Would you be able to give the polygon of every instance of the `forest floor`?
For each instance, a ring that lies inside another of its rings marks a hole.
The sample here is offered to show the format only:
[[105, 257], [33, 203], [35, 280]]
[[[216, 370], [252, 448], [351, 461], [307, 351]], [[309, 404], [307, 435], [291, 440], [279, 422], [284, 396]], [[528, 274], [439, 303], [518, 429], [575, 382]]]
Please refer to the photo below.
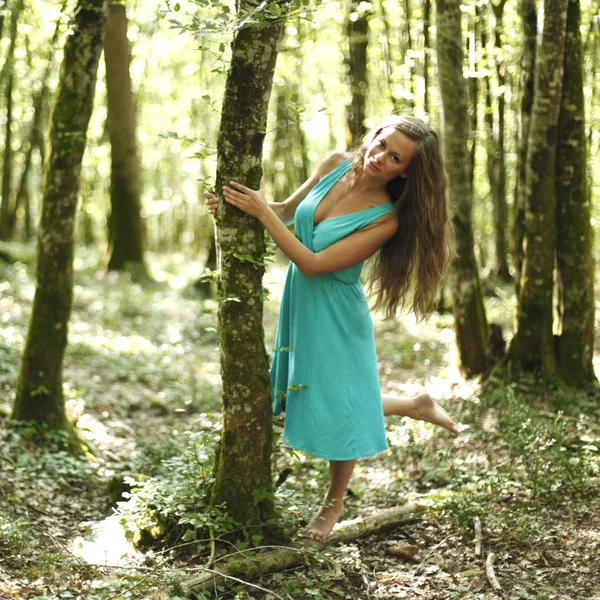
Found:
[[[163, 281], [142, 287], [123, 275], [98, 271], [95, 256], [82, 253], [76, 259], [75, 296], [64, 368], [64, 386], [68, 410], [92, 453], [86, 458], [75, 458], [65, 451], [62, 437], [8, 421], [34, 288], [30, 266], [0, 264], [0, 407], [4, 412], [0, 424], [0, 600], [42, 598], [62, 599], [181, 598], [181, 582], [207, 562], [209, 544], [196, 539], [192, 524], [202, 530], [204, 515], [187, 513], [210, 469], [209, 456], [204, 450], [218, 434], [220, 391], [215, 301], [202, 300], [184, 288], [190, 265], [182, 258], [153, 256], [154, 276]], [[464, 425], [459, 435], [406, 419], [390, 418], [388, 425], [389, 450], [359, 464], [347, 496], [345, 520], [415, 501], [428, 507], [423, 516], [384, 534], [308, 554], [305, 566], [264, 577], [249, 588], [233, 583], [198, 598], [327, 599], [423, 599], [474, 598], [600, 600], [600, 498], [597, 492], [600, 466], [600, 391], [578, 392], [529, 380], [508, 384], [498, 374], [485, 384], [464, 380], [456, 370], [451, 315], [435, 313], [424, 325], [407, 318], [375, 323], [382, 387], [411, 395], [427, 388]], [[274, 458], [275, 472], [289, 475], [277, 491], [284, 523], [300, 529], [322, 497], [327, 474], [326, 462], [288, 451], [278, 442]], [[161, 519], [147, 511], [151, 504], [184, 513], [178, 536], [136, 551], [123, 534], [119, 521], [155, 534]], [[512, 327], [513, 297], [508, 287], [492, 288], [486, 300], [489, 321], [501, 324], [508, 338]], [[266, 346], [272, 348], [283, 268], [275, 265], [266, 276], [272, 295], [265, 308]], [[111, 501], [115, 480], [126, 474], [146, 481], [116, 516]], [[484, 566], [490, 553], [495, 555], [494, 571], [503, 592], [494, 593]], [[389, 554], [390, 546], [416, 545], [418, 552], [410, 561]], [[250, 538], [236, 549], [253, 556], [261, 541]], [[481, 522], [481, 551], [476, 553], [475, 522]], [[42, 435], [46, 447], [35, 444]]]

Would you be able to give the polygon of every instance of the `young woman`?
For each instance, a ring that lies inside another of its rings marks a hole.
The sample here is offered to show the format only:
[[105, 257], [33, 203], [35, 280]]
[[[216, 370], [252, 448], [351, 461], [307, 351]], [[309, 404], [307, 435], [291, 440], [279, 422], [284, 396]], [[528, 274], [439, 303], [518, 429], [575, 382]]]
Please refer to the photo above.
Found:
[[[254, 191], [234, 181], [223, 188], [224, 201], [258, 219], [291, 262], [282, 299], [275, 354], [271, 370], [275, 413], [285, 410], [284, 440], [291, 446], [330, 461], [330, 485], [321, 508], [305, 534], [323, 543], [343, 513], [343, 498], [356, 461], [387, 449], [383, 415], [399, 415], [428, 421], [456, 432], [456, 423], [425, 393], [413, 398], [381, 396], [372, 322], [366, 297], [359, 279], [365, 260], [373, 256], [369, 276], [375, 306], [391, 318], [399, 307], [408, 307], [423, 319], [432, 307], [438, 285], [448, 266], [453, 236], [448, 201], [446, 176], [437, 134], [421, 120], [406, 115], [387, 118], [355, 153], [336, 152], [328, 156], [308, 179], [292, 196], [282, 203], [267, 203], [261, 190]], [[217, 196], [207, 193], [208, 212], [215, 214]], [[296, 236], [285, 226], [295, 221]]]

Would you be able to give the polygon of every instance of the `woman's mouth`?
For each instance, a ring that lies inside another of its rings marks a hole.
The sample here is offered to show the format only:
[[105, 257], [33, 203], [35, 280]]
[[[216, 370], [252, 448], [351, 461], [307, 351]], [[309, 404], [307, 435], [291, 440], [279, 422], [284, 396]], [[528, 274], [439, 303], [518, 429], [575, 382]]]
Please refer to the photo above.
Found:
[[368, 161], [368, 165], [372, 170], [376, 171], [380, 171], [380, 168], [378, 167], [373, 159], [369, 159]]

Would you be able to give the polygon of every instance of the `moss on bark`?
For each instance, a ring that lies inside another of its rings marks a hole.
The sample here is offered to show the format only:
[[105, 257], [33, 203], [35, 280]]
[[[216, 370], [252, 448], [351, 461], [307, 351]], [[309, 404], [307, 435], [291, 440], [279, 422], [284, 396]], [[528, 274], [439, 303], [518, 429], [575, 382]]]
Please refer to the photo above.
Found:
[[92, 110], [98, 63], [101, 51], [105, 16], [105, 0], [81, 0], [75, 9], [70, 35], [67, 39], [50, 129], [50, 150], [44, 175], [42, 214], [38, 236], [36, 286], [29, 328], [22, 361], [13, 413], [13, 419], [35, 421], [47, 424], [51, 427], [72, 431], [66, 416], [62, 387], [62, 362], [67, 340], [67, 329], [72, 305], [73, 241], [76, 210], [80, 186], [81, 163], [86, 141], [86, 132]]
[[545, 0], [541, 7], [544, 17], [542, 34], [539, 39], [536, 56], [534, 97], [527, 154], [525, 201], [525, 229], [524, 252], [517, 312], [517, 330], [511, 345], [511, 362], [515, 370], [540, 372], [546, 377], [556, 372], [553, 332], [553, 309], [552, 305], [555, 250], [555, 189], [554, 172], [556, 159], [557, 130], [562, 86], [567, 4], [568, 0]]
[[[265, 523], [274, 516], [271, 468], [272, 436], [271, 432], [272, 416], [268, 359], [264, 344], [262, 291], [265, 245], [263, 228], [258, 221], [221, 202], [216, 215], [219, 276], [219, 335], [223, 389], [223, 428], [211, 500], [215, 504], [225, 504], [230, 515], [239, 523], [256, 527], [253, 532], [278, 537]], [[283, 33], [283, 23], [279, 21], [264, 21], [239, 29], [232, 43], [232, 59], [226, 83], [218, 145], [217, 192], [230, 180], [235, 180], [257, 189], [261, 176], [261, 157], [268, 105], [277, 54], [277, 47]], [[239, 259], [242, 255], [253, 258], [249, 260]]]
[[437, 48], [439, 81], [443, 113], [443, 146], [454, 209], [453, 219], [456, 231], [457, 251], [451, 265], [450, 276], [456, 337], [462, 369], [469, 375], [483, 372], [486, 366], [487, 323], [473, 245], [474, 243], [471, 218], [472, 206], [472, 190], [470, 169], [468, 105], [466, 84], [463, 74], [463, 56], [460, 17], [460, 4], [458, 0], [437, 0]]
[[580, 9], [579, 0], [570, 0], [568, 5], [562, 97], [560, 109], [556, 170], [556, 198], [557, 202], [556, 219], [559, 316], [561, 320], [561, 335], [558, 350], [559, 373], [566, 382], [576, 386], [596, 381], [593, 369], [594, 321], [595, 306], [594, 299], [594, 275], [592, 249], [593, 237], [590, 219], [591, 208], [587, 182], [587, 159], [584, 108], [582, 43], [580, 28]]

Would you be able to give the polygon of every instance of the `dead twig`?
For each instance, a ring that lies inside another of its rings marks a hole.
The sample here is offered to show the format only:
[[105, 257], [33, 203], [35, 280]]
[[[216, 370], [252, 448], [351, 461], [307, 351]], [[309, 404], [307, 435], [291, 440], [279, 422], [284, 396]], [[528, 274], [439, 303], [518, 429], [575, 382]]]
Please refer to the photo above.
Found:
[[494, 569], [494, 561], [495, 557], [494, 553], [490, 552], [487, 557], [485, 565], [485, 570], [487, 578], [493, 590], [501, 595], [503, 594], [502, 588], [495, 574]]
[[475, 555], [480, 557], [481, 553], [482, 533], [482, 527], [480, 517], [474, 517], [475, 547]]

